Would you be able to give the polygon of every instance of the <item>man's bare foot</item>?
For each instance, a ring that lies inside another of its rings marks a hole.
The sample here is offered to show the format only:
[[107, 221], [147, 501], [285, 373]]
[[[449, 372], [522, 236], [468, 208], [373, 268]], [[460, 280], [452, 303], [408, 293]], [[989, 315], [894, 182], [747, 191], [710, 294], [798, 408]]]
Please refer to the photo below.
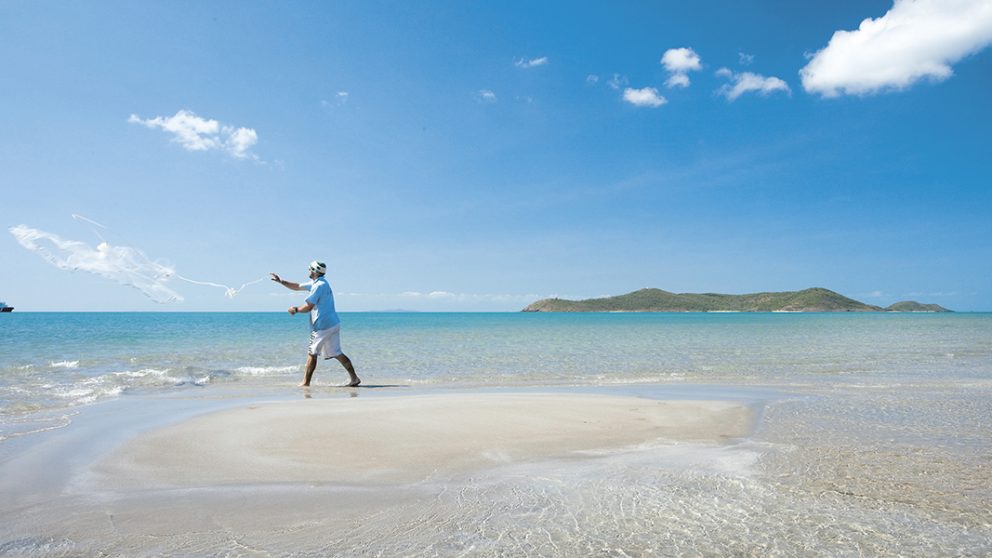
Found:
[[310, 384], [305, 382], [301, 382], [297, 387], [310, 387]]
[[359, 378], [355, 378], [354, 380], [342, 387], [356, 387], [360, 385], [361, 384], [361, 380]]

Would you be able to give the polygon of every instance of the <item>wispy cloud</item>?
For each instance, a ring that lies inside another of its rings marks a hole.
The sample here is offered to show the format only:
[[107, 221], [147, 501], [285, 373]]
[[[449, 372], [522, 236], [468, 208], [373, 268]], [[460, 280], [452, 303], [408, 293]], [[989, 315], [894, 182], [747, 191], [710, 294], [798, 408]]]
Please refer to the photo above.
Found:
[[143, 119], [134, 114], [130, 115], [128, 122], [145, 126], [151, 129], [160, 129], [173, 135], [172, 141], [177, 143], [187, 151], [202, 151], [215, 150], [224, 152], [235, 158], [259, 160], [250, 150], [258, 141], [258, 135], [254, 129], [243, 127], [236, 127], [222, 124], [216, 120], [203, 118], [190, 111], [180, 109], [174, 116]]
[[544, 56], [538, 58], [528, 59], [523, 58], [515, 60], [514, 65], [520, 68], [528, 69], [545, 65], [549, 63], [548, 57]]
[[326, 99], [322, 99], [320, 103], [323, 108], [328, 108], [338, 106], [343, 106], [348, 102], [350, 95], [348, 91], [338, 91], [331, 100]]
[[666, 83], [669, 88], [678, 87], [684, 88], [690, 86], [690, 80], [687, 72], [700, 70], [702, 68], [700, 56], [692, 48], [674, 48], [666, 51], [661, 58], [660, 62], [670, 74], [670, 76]]
[[739, 64], [743, 66], [748, 66], [753, 63], [755, 58], [754, 55], [742, 52], [738, 52]]
[[724, 77], [730, 80], [730, 83], [724, 85], [717, 90], [717, 94], [725, 96], [730, 102], [749, 92], [756, 92], [762, 95], [767, 96], [777, 91], [781, 91], [791, 96], [791, 90], [787, 83], [778, 77], [767, 77], [750, 72], [736, 73], [726, 68], [722, 68], [715, 72], [717, 76]]
[[827, 46], [813, 55], [810, 61], [800, 72], [803, 86], [807, 92], [833, 98], [842, 94], [864, 95], [904, 89], [923, 78], [941, 82], [953, 75], [951, 64], [992, 44], [992, 3], [987, 0], [895, 0], [892, 8], [881, 17], [864, 19], [855, 31], [838, 30], [834, 33]]
[[632, 88], [625, 88], [623, 95], [623, 99], [628, 102], [636, 106], [645, 107], [650, 107], [655, 108], [667, 103], [667, 99], [659, 94], [657, 88], [647, 87], [638, 89]]
[[629, 84], [629, 81], [627, 77], [620, 74], [615, 73], [612, 77], [607, 83], [613, 89], [618, 90], [623, 87]]
[[883, 298], [888, 296], [886, 293], [880, 290], [876, 290], [864, 293], [859, 293], [854, 296], [869, 298]]
[[495, 103], [499, 100], [496, 95], [492, 90], [486, 89], [481, 89], [475, 93], [475, 97], [478, 102], [492, 104], [490, 103]]
[[426, 298], [430, 299], [449, 298], [455, 295], [452, 293], [445, 291], [432, 291], [428, 293], [424, 293], [415, 291], [407, 291], [400, 293], [400, 296], [411, 298]]
[[[455, 311], [478, 310], [518, 311], [537, 300], [556, 297], [572, 299], [587, 298], [557, 294], [546, 294], [542, 295], [531, 293], [524, 294], [484, 292], [480, 293], [452, 291], [439, 289], [432, 290], [396, 292], [358, 292], [343, 290], [335, 290], [335, 298], [339, 304], [339, 309], [369, 310], [374, 309], [403, 309], [417, 311]], [[270, 295], [276, 297], [289, 296], [292, 293], [274, 292]]]
[[959, 295], [959, 293], [952, 291], [947, 291], [945, 292], [913, 292], [904, 294], [903, 296], [908, 297], [955, 297]]
[[338, 292], [335, 296], [358, 298], [374, 298], [391, 300], [397, 298], [413, 301], [456, 302], [464, 302], [521, 303], [526, 304], [544, 298], [550, 298], [558, 295], [517, 294], [499, 293], [459, 293], [443, 290], [425, 291], [407, 291], [396, 294], [376, 293]]
[[685, 74], [672, 74], [667, 81], [666, 79], [665, 85], [670, 88], [679, 87], [685, 88], [690, 85], [690, 81], [689, 77]]
[[590, 84], [595, 84], [599, 82], [600, 77], [594, 74], [590, 74], [586, 76], [586, 82]]
[[331, 100], [326, 99], [322, 99], [320, 103], [322, 107], [327, 108], [335, 106], [343, 106], [348, 102], [350, 95], [348, 91], [338, 91]]

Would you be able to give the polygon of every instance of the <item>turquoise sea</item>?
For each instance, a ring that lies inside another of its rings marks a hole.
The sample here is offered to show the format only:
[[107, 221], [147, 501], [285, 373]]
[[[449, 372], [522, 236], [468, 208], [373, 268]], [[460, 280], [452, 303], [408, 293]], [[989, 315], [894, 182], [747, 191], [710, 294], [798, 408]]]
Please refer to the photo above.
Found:
[[[836, 386], [983, 386], [992, 380], [992, 314], [822, 314], [744, 313], [612, 314], [442, 313], [345, 313], [342, 344], [366, 381], [380, 384], [489, 386], [720, 383], [825, 387]], [[302, 375], [308, 326], [305, 320], [278, 313], [14, 313], [0, 316], [0, 417], [29, 420], [31, 413], [64, 409], [137, 393], [219, 388], [229, 384], [266, 385], [297, 382]], [[336, 363], [321, 363], [315, 376], [317, 385], [339, 384], [346, 378]], [[17, 431], [0, 422], [0, 440]]]
[[[760, 410], [753, 436], [734, 447], [750, 465], [730, 471], [703, 466], [671, 470], [653, 453], [633, 454], [586, 479], [579, 469], [541, 471], [555, 491], [533, 481], [493, 482], [458, 496], [461, 517], [490, 517], [489, 529], [518, 534], [536, 514], [549, 520], [536, 539], [455, 534], [436, 524], [419, 535], [413, 527], [389, 547], [389, 533], [379, 533], [385, 554], [447, 555], [428, 541], [461, 541], [450, 548], [484, 548], [478, 555], [876, 555], [947, 556], [992, 555], [992, 314], [700, 313], [661, 314], [343, 313], [342, 345], [367, 386], [396, 386], [403, 393], [437, 390], [597, 391], [658, 398], [728, 398], [746, 401]], [[21, 313], [0, 315], [0, 465], [13, 460], [20, 449], [62, 430], [77, 427], [91, 409], [127, 409], [136, 402], [174, 397], [181, 400], [298, 394], [308, 333], [306, 319], [279, 313]], [[312, 389], [314, 396], [339, 396], [331, 387], [347, 379], [338, 363], [320, 362]], [[43, 541], [0, 532], [0, 549], [46, 555]], [[493, 517], [489, 506], [510, 494], [526, 507]], [[608, 507], [613, 519], [577, 518], [574, 506]], [[420, 535], [423, 553], [405, 546]], [[221, 545], [204, 553], [228, 553]]]

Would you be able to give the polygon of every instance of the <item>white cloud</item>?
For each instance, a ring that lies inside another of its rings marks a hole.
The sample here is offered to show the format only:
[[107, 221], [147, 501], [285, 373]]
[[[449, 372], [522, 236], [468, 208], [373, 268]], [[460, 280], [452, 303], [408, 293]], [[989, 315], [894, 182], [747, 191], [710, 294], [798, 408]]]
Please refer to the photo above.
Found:
[[631, 88], [625, 88], [623, 95], [624, 100], [636, 106], [658, 107], [668, 102], [666, 99], [658, 93], [657, 89], [649, 87], [639, 89]]
[[701, 60], [697, 53], [691, 48], [678, 48], [667, 50], [662, 57], [660, 62], [669, 72], [678, 73], [682, 73], [690, 71], [697, 71], [701, 69]]
[[432, 299], [441, 299], [452, 298], [456, 296], [455, 294], [450, 292], [444, 291], [431, 291], [427, 296]]
[[629, 84], [628, 78], [619, 74], [613, 74], [613, 77], [608, 81], [608, 85], [613, 89], [618, 90], [623, 87]]
[[686, 74], [673, 74], [665, 83], [669, 88], [678, 87], [688, 87], [690, 84], [690, 80]]
[[598, 75], [590, 74], [586, 76], [586, 82], [592, 84], [598, 83], [599, 79], [600, 79]]
[[731, 80], [731, 84], [726, 84], [717, 90], [718, 94], [723, 95], [730, 101], [734, 101], [742, 95], [749, 92], [756, 92], [764, 96], [780, 90], [791, 96], [791, 90], [787, 83], [778, 77], [766, 77], [751, 72], [735, 73], [726, 68], [722, 68], [716, 72], [717, 76], [724, 77]]
[[130, 115], [128, 122], [141, 125], [153, 129], [158, 128], [173, 134], [173, 141], [189, 151], [199, 151], [216, 150], [223, 151], [238, 159], [252, 158], [258, 160], [257, 156], [248, 152], [258, 141], [257, 133], [250, 128], [223, 125], [216, 120], [203, 118], [190, 111], [180, 109], [174, 116], [168, 117], [159, 116], [151, 119], [143, 119], [134, 114]]
[[701, 69], [701, 60], [697, 53], [691, 48], [678, 48], [667, 50], [662, 57], [660, 62], [671, 75], [666, 84], [669, 88], [678, 87], [688, 87], [690, 83], [688, 72], [693, 71], [697, 71]]
[[258, 140], [257, 134], [253, 129], [243, 128], [239, 128], [231, 133], [226, 142], [227, 151], [233, 156], [237, 158], [245, 158], [251, 156], [248, 152], [252, 146], [256, 144]]
[[487, 89], [483, 89], [476, 92], [476, 98], [479, 102], [486, 103], [496, 103], [498, 99], [496, 95], [492, 90]]
[[[432, 291], [428, 293], [424, 293], [416, 291], [405, 291], [399, 295], [406, 298], [425, 299], [451, 299], [466, 295], [457, 295], [454, 293], [439, 290], [437, 291]], [[355, 294], [356, 297], [361, 295]]]
[[746, 66], [751, 65], [754, 61], [754, 55], [749, 54], [742, 52], [738, 52], [739, 60], [739, 64]]
[[517, 60], [514, 62], [515, 66], [526, 69], [546, 65], [549, 61], [548, 57], [544, 56], [542, 57], [536, 58], [528, 60], [522, 58]]
[[864, 19], [856, 31], [836, 31], [826, 47], [814, 54], [810, 61], [800, 72], [803, 86], [807, 92], [833, 97], [843, 94], [864, 95], [904, 89], [923, 78], [941, 82], [953, 74], [950, 65], [992, 44], [992, 3], [988, 0], [895, 0], [892, 8], [881, 17]]

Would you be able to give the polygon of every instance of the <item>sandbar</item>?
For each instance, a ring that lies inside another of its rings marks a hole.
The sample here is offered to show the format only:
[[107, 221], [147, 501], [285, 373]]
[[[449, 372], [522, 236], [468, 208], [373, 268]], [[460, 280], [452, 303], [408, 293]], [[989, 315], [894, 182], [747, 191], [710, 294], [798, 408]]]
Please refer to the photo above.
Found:
[[192, 418], [178, 424], [142, 433], [100, 460], [91, 469], [98, 486], [115, 491], [285, 484], [334, 485], [379, 485], [415, 483], [507, 464], [553, 458], [581, 457], [583, 452], [617, 450], [663, 441], [723, 444], [751, 433], [753, 410], [743, 403], [730, 401], [665, 401], [634, 397], [591, 394], [477, 393], [454, 393], [375, 398], [287, 401], [251, 404]]

